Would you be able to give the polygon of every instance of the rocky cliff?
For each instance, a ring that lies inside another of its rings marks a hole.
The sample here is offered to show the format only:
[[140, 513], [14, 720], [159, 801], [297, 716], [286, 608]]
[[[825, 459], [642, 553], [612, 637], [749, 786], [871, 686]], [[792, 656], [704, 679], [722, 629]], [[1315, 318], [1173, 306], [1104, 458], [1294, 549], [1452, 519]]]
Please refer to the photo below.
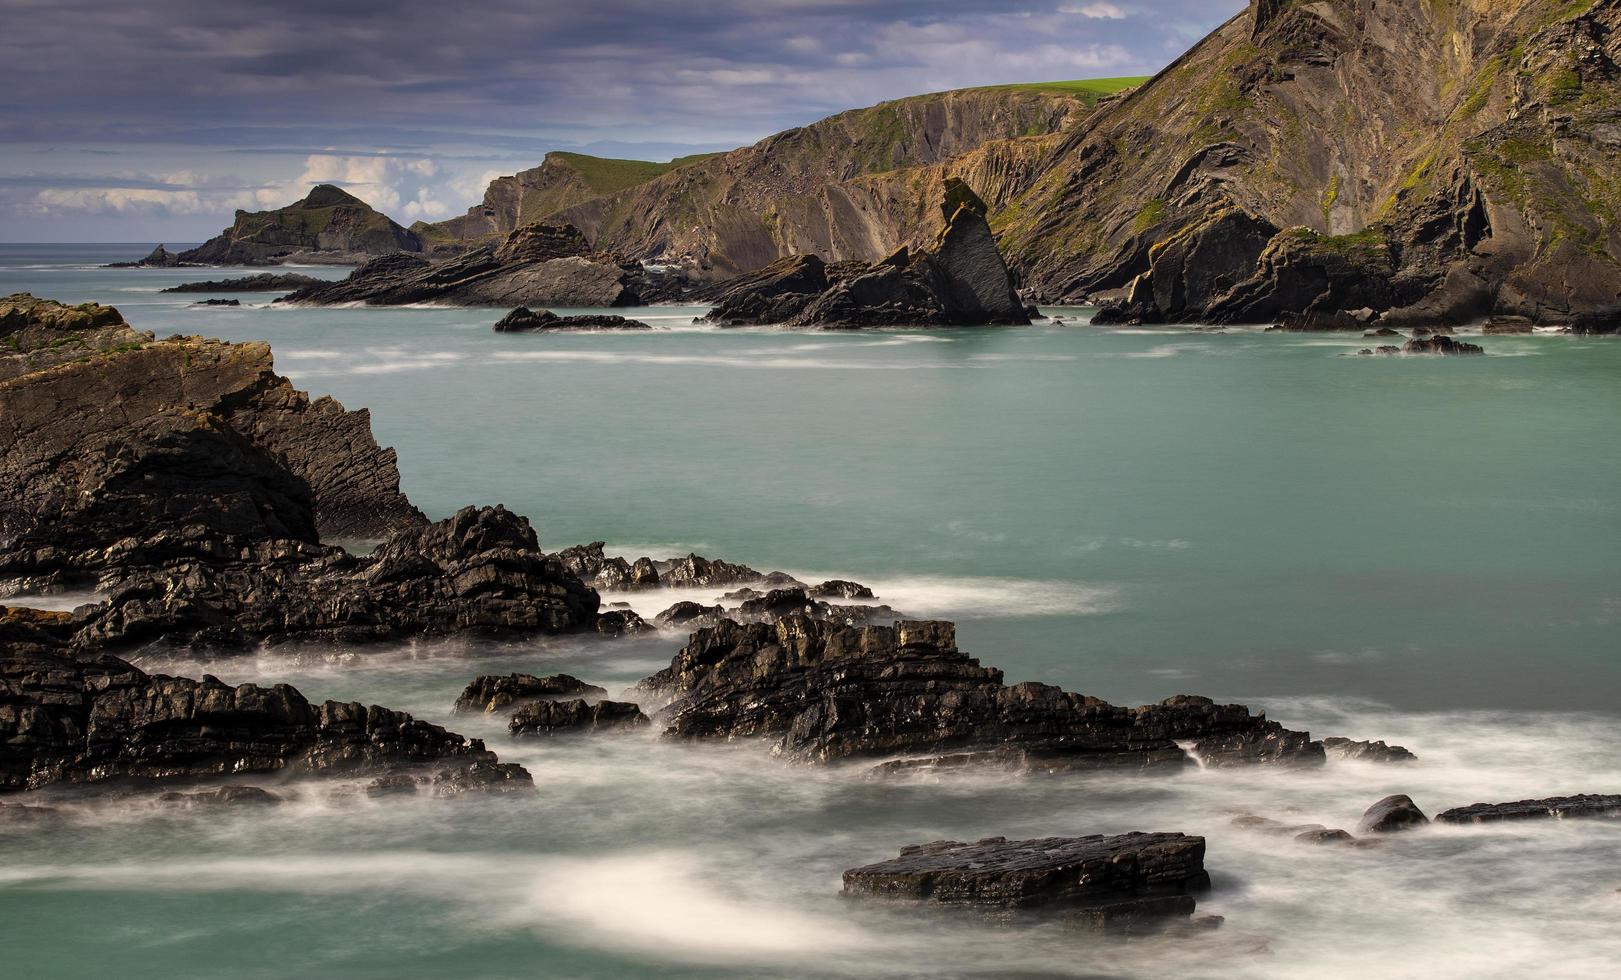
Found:
[[305, 198], [281, 209], [261, 212], [237, 211], [233, 225], [203, 245], [180, 254], [176, 262], [221, 265], [271, 265], [291, 259], [345, 263], [393, 252], [420, 252], [423, 244], [417, 236], [341, 188], [324, 183], [313, 188]]
[[1612, 329], [1621, 305], [1620, 237], [1621, 174], [1621, 4], [1613, 0], [1461, 0], [1258, 0], [1129, 97], [1104, 108], [1067, 140], [1044, 174], [1006, 209], [1002, 246], [1030, 289], [1051, 300], [1101, 296], [1121, 300], [1105, 319], [1148, 321], [1269, 322], [1287, 316], [1305, 324], [1365, 306], [1393, 321], [1465, 322], [1493, 316]]
[[367, 411], [349, 412], [330, 398], [312, 400], [274, 372], [269, 346], [187, 338], [159, 341], [128, 326], [116, 309], [93, 304], [71, 307], [21, 294], [0, 300], [0, 486], [0, 577], [39, 586], [67, 584], [128, 560], [132, 549], [189, 554], [273, 538], [312, 542], [322, 536], [375, 537], [425, 521], [400, 492], [395, 453], [374, 442]]
[[435, 223], [417, 222], [411, 228], [430, 250], [456, 251], [503, 237], [523, 225], [549, 223], [561, 211], [622, 192], [690, 163], [705, 159], [708, 155], [682, 157], [666, 162], [612, 159], [560, 151], [547, 154], [542, 165], [491, 181], [481, 202], [462, 216]]

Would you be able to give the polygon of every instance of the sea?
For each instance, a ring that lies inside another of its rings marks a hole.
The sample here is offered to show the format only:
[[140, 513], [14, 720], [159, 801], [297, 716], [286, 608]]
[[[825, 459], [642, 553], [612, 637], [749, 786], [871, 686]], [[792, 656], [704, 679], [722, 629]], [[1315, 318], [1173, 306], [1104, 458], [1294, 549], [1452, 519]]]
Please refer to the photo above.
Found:
[[[387, 704], [475, 737], [533, 773], [539, 792], [518, 798], [376, 800], [321, 781], [277, 786], [290, 802], [264, 811], [176, 811], [146, 799], [44, 794], [64, 815], [48, 823], [0, 822], [0, 973], [21, 977], [904, 978], [1612, 977], [1621, 958], [1621, 821], [1553, 821], [1403, 834], [1370, 848], [1310, 846], [1232, 826], [1241, 813], [1350, 829], [1376, 799], [1405, 792], [1430, 815], [1452, 806], [1621, 789], [1621, 340], [1558, 335], [1472, 336], [1484, 358], [1361, 357], [1362, 336], [1217, 329], [1090, 327], [1088, 308], [1052, 308], [1038, 326], [840, 333], [702, 326], [702, 306], [613, 310], [652, 324], [653, 331], [508, 335], [491, 332], [500, 309], [296, 308], [240, 293], [241, 307], [203, 307], [163, 287], [243, 270], [102, 268], [149, 252], [145, 245], [0, 245], [0, 292], [115, 305], [140, 330], [270, 342], [278, 369], [299, 387], [369, 411], [377, 441], [398, 451], [403, 490], [432, 518], [495, 502], [531, 518], [546, 549], [599, 540], [627, 557], [699, 554], [816, 580], [856, 579], [905, 616], [955, 620], [960, 646], [1015, 681], [1036, 680], [1133, 706], [1187, 693], [1247, 704], [1294, 729], [1406, 745], [1419, 759], [1404, 767], [1340, 761], [1314, 772], [1192, 769], [1182, 776], [927, 774], [897, 781], [776, 761], [762, 744], [676, 745], [645, 736], [512, 743], [499, 720], [452, 715], [454, 697], [478, 674], [569, 672], [616, 693], [669, 663], [685, 636], [550, 639], [494, 646], [420, 644], [145, 665], [235, 682], [291, 682], [308, 696]], [[1224, 917], [1222, 928], [1185, 936], [1123, 939], [841, 897], [840, 874], [919, 842], [1117, 833], [1133, 830], [1204, 834], [1213, 888], [1198, 911]], [[689, 592], [604, 596], [650, 615]], [[339, 279], [348, 268], [285, 269]]]

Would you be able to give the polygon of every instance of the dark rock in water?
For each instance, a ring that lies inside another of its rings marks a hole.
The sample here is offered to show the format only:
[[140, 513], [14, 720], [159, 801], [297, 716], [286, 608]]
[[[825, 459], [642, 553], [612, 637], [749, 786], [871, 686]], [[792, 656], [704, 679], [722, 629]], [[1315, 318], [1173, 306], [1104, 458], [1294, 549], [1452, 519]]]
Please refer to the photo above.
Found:
[[749, 620], [773, 621], [796, 613], [815, 616], [813, 602], [803, 589], [772, 589], [763, 596], [743, 601], [739, 611], [742, 617]]
[[1384, 833], [1404, 831], [1427, 825], [1429, 820], [1407, 795], [1394, 795], [1385, 798], [1376, 803], [1365, 812], [1359, 826], [1363, 832]]
[[670, 587], [721, 587], [737, 584], [759, 584], [766, 576], [745, 565], [734, 564], [717, 559], [709, 560], [692, 553], [682, 558], [672, 560], [660, 574], [660, 583]]
[[484, 245], [437, 264], [415, 255], [387, 255], [360, 266], [345, 280], [305, 288], [283, 298], [283, 302], [323, 305], [362, 303], [369, 305], [436, 303], [463, 306], [508, 306], [620, 307], [642, 305], [677, 295], [682, 287], [678, 279], [608, 255], [593, 254], [584, 237], [572, 226], [529, 225], [514, 230], [498, 245]]
[[1297, 842], [1321, 845], [1338, 844], [1350, 844], [1356, 840], [1353, 835], [1342, 829], [1321, 829], [1315, 828], [1299, 833], [1293, 837]]
[[1571, 796], [1493, 804], [1476, 804], [1447, 810], [1436, 816], [1436, 822], [1450, 824], [1470, 824], [1539, 819], [1571, 819], [1594, 818], [1621, 819], [1621, 794], [1609, 795], [1586, 794]]
[[[150, 674], [112, 656], [71, 652], [51, 629], [9, 619], [0, 624], [0, 792], [35, 788], [56, 783], [100, 783], [114, 781], [173, 781], [274, 772], [313, 774], [381, 775], [435, 765], [449, 769], [500, 765], [482, 744], [387, 708], [329, 701], [316, 706], [289, 686], [226, 685], [207, 675], [201, 681]], [[531, 782], [519, 766], [506, 766], [514, 784]]]
[[287, 273], [277, 274], [268, 272], [228, 279], [193, 282], [163, 289], [163, 293], [269, 292], [280, 291], [286, 292], [310, 286], [318, 286], [326, 281], [299, 273]]
[[871, 327], [1029, 324], [1029, 319], [986, 221], [987, 206], [960, 179], [947, 179], [942, 210], [946, 223], [930, 251], [902, 249], [872, 265], [831, 275], [822, 260], [806, 255], [783, 259], [728, 284], [707, 319], [723, 325], [774, 323], [832, 329]]
[[565, 701], [535, 701], [521, 707], [510, 720], [509, 731], [515, 737], [521, 737], [636, 729], [650, 723], [637, 704], [611, 701], [599, 701], [592, 703], [577, 699]]
[[240, 300], [232, 299], [208, 299], [191, 304], [194, 306], [215, 307], [240, 307]]
[[74, 308], [20, 294], [0, 302], [0, 329], [13, 353], [0, 355], [0, 413], [9, 423], [0, 434], [0, 481], [13, 491], [0, 500], [0, 578], [43, 584], [76, 584], [109, 569], [183, 558], [239, 557], [244, 548], [273, 541], [314, 544], [320, 536], [373, 537], [425, 522], [399, 490], [395, 453], [375, 444], [366, 411], [350, 412], [329, 397], [313, 400], [273, 372], [269, 346], [177, 338], [158, 342], [128, 327], [116, 310], [91, 304]]
[[1294, 824], [1251, 814], [1244, 814], [1234, 818], [1230, 823], [1236, 828], [1281, 837], [1287, 837], [1298, 843], [1320, 845], [1341, 844], [1356, 847], [1366, 847], [1376, 842], [1359, 839], [1342, 829], [1327, 827], [1321, 824]]
[[848, 896], [924, 902], [977, 909], [997, 915], [1035, 911], [1058, 915], [1071, 924], [1108, 931], [1135, 931], [1155, 920], [1186, 918], [1195, 910], [1195, 895], [1209, 889], [1210, 879], [1204, 868], [1205, 839], [1176, 833], [1134, 833], [1121, 835], [1012, 841], [998, 837], [971, 843], [940, 841], [903, 848], [897, 859], [844, 871], [842, 892]]
[[725, 593], [720, 597], [723, 602], [740, 603], [752, 599], [762, 598], [766, 593], [754, 588], [744, 587]]
[[520, 636], [594, 628], [601, 599], [555, 559], [541, 551], [529, 521], [502, 508], [468, 508], [444, 521], [390, 535], [369, 557], [355, 558], [338, 549], [284, 542], [250, 548], [242, 560], [183, 560], [123, 571], [105, 586], [109, 599], [84, 617], [76, 640], [93, 648], [236, 652], [267, 643], [363, 644], [433, 636]]
[[183, 263], [180, 256], [167, 250], [165, 245], [159, 244], [144, 258], [134, 261], [110, 263], [105, 268], [171, 268], [197, 263]]
[[316, 185], [305, 198], [279, 210], [252, 213], [238, 210], [232, 227], [200, 246], [179, 255], [180, 262], [219, 265], [270, 265], [296, 258], [303, 261], [353, 261], [368, 255], [422, 251], [418, 237], [349, 193], [331, 184]]
[[515, 673], [504, 676], [488, 675], [479, 677], [468, 686], [454, 704], [453, 710], [457, 713], [493, 713], [520, 706], [531, 701], [585, 698], [598, 699], [609, 693], [603, 688], [588, 684], [568, 674], [560, 674], [543, 677]]
[[657, 587], [662, 584], [656, 565], [650, 558], [640, 558], [634, 564], [618, 557], [607, 558], [603, 553], [604, 542], [599, 541], [586, 545], [575, 546], [556, 553], [556, 557], [574, 574], [584, 582], [601, 591], [632, 591]]
[[1485, 352], [1483, 348], [1477, 345], [1459, 341], [1445, 335], [1435, 335], [1427, 339], [1415, 337], [1402, 346], [1402, 353], [1409, 355], [1419, 354], [1440, 355], [1483, 355]]
[[1488, 336], [1499, 335], [1528, 335], [1534, 333], [1534, 324], [1528, 317], [1501, 317], [1496, 318], [1485, 324], [1482, 329], [1484, 334]]
[[494, 332], [531, 332], [561, 330], [641, 330], [652, 329], [647, 323], [615, 315], [585, 315], [562, 317], [548, 310], [532, 311], [526, 307], [519, 307], [499, 320], [492, 328]]
[[1389, 763], [1402, 763], [1416, 761], [1418, 757], [1404, 747], [1387, 745], [1384, 741], [1355, 741], [1342, 737], [1328, 737], [1321, 740], [1325, 750], [1331, 758]]
[[1206, 698], [1180, 697], [1133, 710], [1033, 682], [1005, 687], [1001, 670], [983, 666], [956, 648], [952, 623], [903, 621], [893, 626], [845, 626], [795, 614], [771, 624], [739, 624], [729, 620], [696, 632], [668, 668], [639, 683], [643, 703], [666, 705], [655, 715], [667, 738], [687, 739], [759, 737], [774, 740], [774, 752], [790, 759], [818, 762], [890, 756], [929, 760], [968, 753], [993, 753], [998, 760], [1037, 770], [1145, 769], [1178, 771], [1193, 763], [1178, 742], [1186, 741], [1203, 765], [1220, 766], [1261, 762], [1291, 765], [1320, 765], [1324, 758], [1321, 745], [1237, 706], [1220, 706]]
[[724, 606], [705, 606], [699, 603], [690, 601], [680, 601], [655, 616], [654, 622], [661, 627], [686, 627], [691, 628], [696, 625], [714, 625], [727, 615]]
[[1365, 348], [1358, 351], [1358, 355], [1363, 356], [1396, 356], [1401, 354], [1402, 350], [1400, 347], [1391, 345], [1383, 345], [1376, 348]]
[[741, 622], [773, 622], [792, 615], [801, 615], [812, 619], [856, 625], [871, 622], [892, 622], [897, 618], [893, 609], [887, 606], [842, 606], [811, 598], [803, 586], [788, 588], [775, 588], [766, 593], [755, 593], [743, 601], [731, 618]]
[[829, 580], [812, 587], [806, 591], [811, 598], [869, 599], [875, 597], [871, 589], [858, 583], [842, 580]]
[[278, 805], [285, 801], [279, 796], [256, 786], [227, 785], [218, 788], [188, 793], [173, 791], [162, 793], [157, 800], [166, 805], [182, 808], [210, 808], [224, 806], [244, 806], [257, 807]]
[[649, 632], [655, 628], [632, 610], [620, 609], [600, 613], [595, 620], [594, 629], [601, 635], [614, 637]]
[[1370, 331], [1364, 334], [1364, 338], [1385, 338], [1398, 337], [1402, 336], [1399, 332], [1387, 327], [1382, 327], [1376, 330]]
[[[1380, 314], [1369, 307], [1355, 310], [1327, 309], [1315, 309], [1302, 313], [1286, 313], [1278, 324], [1268, 329], [1272, 331], [1295, 332], [1329, 332], [1366, 330], [1380, 319]], [[1399, 336], [1395, 331], [1386, 327], [1365, 333], [1365, 337], [1386, 336]]]

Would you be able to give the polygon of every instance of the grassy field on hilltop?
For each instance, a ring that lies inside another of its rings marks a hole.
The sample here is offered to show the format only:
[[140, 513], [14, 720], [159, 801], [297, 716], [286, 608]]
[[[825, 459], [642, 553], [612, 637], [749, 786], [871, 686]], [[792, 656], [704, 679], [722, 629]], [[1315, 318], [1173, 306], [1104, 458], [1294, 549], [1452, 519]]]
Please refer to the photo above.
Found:
[[1048, 92], [1070, 94], [1085, 98], [1099, 99], [1138, 86], [1148, 81], [1153, 76], [1129, 76], [1120, 77], [1010, 84], [982, 87], [989, 90], [1026, 91]]
[[644, 183], [679, 167], [716, 154], [699, 154], [682, 157], [666, 162], [604, 158], [571, 152], [557, 151], [551, 155], [566, 161], [594, 191], [604, 194], [611, 194]]

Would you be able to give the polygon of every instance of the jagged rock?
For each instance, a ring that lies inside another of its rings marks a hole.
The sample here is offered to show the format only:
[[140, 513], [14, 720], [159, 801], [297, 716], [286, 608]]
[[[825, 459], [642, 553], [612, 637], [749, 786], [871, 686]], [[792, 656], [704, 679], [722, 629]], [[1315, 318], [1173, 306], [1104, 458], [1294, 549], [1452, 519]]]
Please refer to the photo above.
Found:
[[1382, 345], [1376, 348], [1365, 348], [1361, 349], [1356, 353], [1360, 356], [1398, 356], [1402, 354], [1402, 348], [1391, 345]]
[[105, 268], [171, 268], [197, 263], [183, 263], [180, 256], [168, 250], [165, 245], [159, 244], [146, 256], [140, 260], [110, 263]]
[[594, 627], [597, 632], [605, 636], [618, 636], [638, 634], [652, 631], [654, 627], [632, 610], [622, 609], [608, 611], [600, 613], [595, 620]]
[[1385, 798], [1376, 803], [1365, 812], [1359, 826], [1363, 832], [1386, 833], [1404, 831], [1429, 824], [1429, 820], [1407, 795], [1394, 795]]
[[228, 785], [213, 789], [187, 793], [172, 791], [161, 794], [157, 800], [163, 804], [184, 809], [245, 806], [260, 807], [278, 805], [285, 801], [279, 796], [256, 786]]
[[238, 210], [232, 226], [202, 245], [180, 254], [178, 262], [217, 265], [268, 265], [290, 260], [348, 262], [359, 256], [422, 251], [419, 238], [354, 196], [331, 184], [315, 186], [305, 198], [279, 210], [252, 213]]
[[[49, 630], [9, 623], [0, 628], [0, 779], [0, 792], [36, 788], [55, 783], [100, 783], [112, 781], [172, 781], [273, 772], [333, 775], [386, 774], [438, 763], [452, 768], [499, 764], [481, 743], [383, 707], [329, 701], [315, 706], [287, 684], [266, 688], [250, 684], [231, 687], [207, 675], [201, 681], [146, 673], [114, 656], [69, 652]], [[504, 767], [514, 784], [531, 782], [519, 766]]]
[[903, 250], [852, 274], [830, 275], [821, 260], [811, 255], [785, 259], [728, 285], [707, 319], [725, 325], [770, 323], [838, 329], [886, 326], [925, 326], [1025, 324], [1029, 321], [986, 221], [986, 206], [964, 183], [948, 179], [941, 208], [947, 223], [930, 250]]
[[772, 740], [774, 753], [793, 760], [827, 762], [858, 758], [909, 757], [911, 765], [945, 756], [990, 753], [999, 763], [1050, 771], [1102, 769], [1180, 769], [1193, 763], [1177, 742], [1186, 740], [1202, 763], [1215, 766], [1259, 762], [1314, 766], [1324, 762], [1321, 745], [1237, 706], [1218, 706], [1206, 698], [1180, 697], [1133, 710], [1033, 682], [1004, 687], [1002, 671], [985, 667], [956, 648], [952, 623], [903, 621], [892, 626], [846, 626], [794, 614], [770, 624], [739, 624], [729, 620], [696, 632], [668, 668], [638, 683], [641, 703], [665, 705], [654, 717], [668, 739], [757, 738]]
[[[239, 557], [242, 548], [271, 541], [312, 544], [321, 536], [371, 537], [422, 524], [423, 517], [400, 492], [395, 454], [373, 441], [367, 411], [350, 412], [328, 397], [314, 400], [274, 373], [269, 346], [181, 338], [159, 341], [130, 329], [115, 309], [94, 306], [68, 307], [24, 295], [0, 301], [0, 327], [16, 352], [0, 358], [0, 481], [13, 490], [0, 503], [0, 578], [37, 584], [72, 584], [116, 567], [183, 558]], [[85, 351], [70, 362], [44, 370], [38, 354], [73, 345], [51, 346], [65, 334]]]
[[215, 307], [240, 307], [241, 303], [238, 299], [209, 299], [193, 303], [192, 306]]
[[1381, 338], [1398, 337], [1402, 336], [1399, 332], [1386, 327], [1381, 327], [1375, 330], [1364, 333], [1364, 338]]
[[897, 859], [847, 870], [843, 875], [844, 895], [921, 902], [976, 909], [999, 915], [1035, 911], [1058, 915], [1073, 925], [1114, 932], [1132, 932], [1151, 926], [1152, 920], [1185, 919], [1195, 910], [1195, 896], [1211, 887], [1204, 865], [1205, 839], [1174, 833], [1132, 834], [1012, 841], [997, 836], [970, 843], [943, 841], [905, 847]]
[[864, 599], [875, 598], [874, 592], [868, 587], [854, 582], [843, 580], [829, 580], [807, 589], [807, 595], [813, 598], [829, 598]]
[[427, 302], [465, 306], [531, 306], [612, 307], [643, 305], [669, 296], [680, 288], [675, 277], [648, 271], [638, 264], [594, 253], [574, 227], [530, 226], [514, 230], [500, 245], [485, 245], [438, 264], [416, 256], [385, 256], [358, 267], [346, 280], [307, 287], [277, 301], [320, 306], [359, 302], [371, 305], [401, 305]]
[[526, 307], [519, 307], [499, 320], [492, 328], [497, 333], [563, 330], [635, 330], [652, 329], [647, 323], [615, 315], [585, 315], [562, 317], [548, 310], [532, 311]]
[[495, 713], [533, 701], [583, 698], [600, 699], [609, 693], [603, 688], [588, 684], [568, 674], [561, 674], [542, 677], [516, 673], [504, 676], [489, 675], [477, 677], [456, 700], [453, 709], [456, 713]]
[[664, 585], [677, 588], [690, 587], [723, 587], [729, 585], [761, 582], [765, 576], [746, 565], [734, 564], [720, 560], [709, 560], [692, 553], [682, 558], [672, 560], [660, 573], [660, 582]]
[[406, 773], [392, 773], [373, 779], [365, 788], [365, 792], [368, 797], [379, 798], [394, 796], [416, 795], [418, 791], [418, 782], [416, 778]]
[[1478, 345], [1457, 341], [1450, 337], [1442, 335], [1436, 335], [1429, 338], [1413, 338], [1402, 346], [1401, 353], [1408, 355], [1481, 355], [1485, 353], [1484, 349]]
[[698, 625], [713, 625], [727, 616], [724, 606], [705, 606], [699, 603], [690, 601], [680, 601], [655, 616], [654, 622], [661, 627], [683, 627], [692, 628]]
[[649, 720], [636, 704], [611, 701], [589, 702], [579, 699], [564, 701], [535, 701], [524, 705], [513, 715], [509, 723], [509, 732], [515, 737], [526, 737], [634, 729], [649, 725]]
[[1436, 822], [1448, 824], [1471, 824], [1538, 819], [1565, 819], [1598, 818], [1621, 819], [1621, 795], [1600, 795], [1589, 794], [1494, 804], [1477, 804], [1449, 809], [1436, 816]]
[[172, 652], [207, 650], [216, 655], [245, 651], [261, 644], [364, 644], [434, 636], [502, 637], [578, 631], [595, 627], [600, 599], [556, 560], [542, 552], [528, 520], [499, 508], [465, 508], [445, 521], [392, 534], [367, 558], [352, 557], [337, 549], [276, 543], [251, 549], [241, 561], [186, 560], [123, 571], [114, 581], [102, 583], [109, 593], [105, 604], [89, 609], [80, 622], [76, 642], [89, 648], [128, 650], [156, 648]]
[[1325, 750], [1330, 757], [1345, 760], [1359, 760], [1386, 763], [1402, 763], [1416, 761], [1418, 757], [1404, 747], [1387, 745], [1384, 741], [1355, 741], [1342, 737], [1328, 737], [1321, 740]]
[[282, 291], [291, 291], [309, 286], [321, 285], [324, 280], [298, 273], [287, 273], [277, 274], [268, 272], [227, 279], [193, 282], [167, 288], [160, 292], [169, 293], [263, 292]]

